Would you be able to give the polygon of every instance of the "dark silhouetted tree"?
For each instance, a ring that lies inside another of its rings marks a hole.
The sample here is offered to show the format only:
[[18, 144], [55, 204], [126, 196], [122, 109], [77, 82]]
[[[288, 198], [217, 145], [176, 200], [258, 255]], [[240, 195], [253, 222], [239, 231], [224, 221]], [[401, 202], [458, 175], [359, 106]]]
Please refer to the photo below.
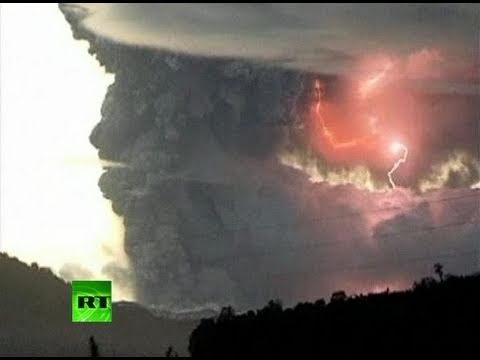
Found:
[[437, 276], [438, 276], [440, 281], [443, 281], [444, 276], [443, 269], [443, 265], [439, 263], [435, 263], [434, 266], [434, 271]]
[[99, 357], [98, 346], [95, 341], [94, 337], [92, 336], [90, 336], [89, 341], [90, 357]]
[[342, 291], [337, 291], [332, 294], [331, 297], [331, 302], [342, 302], [346, 300], [347, 299], [347, 295], [346, 295], [345, 291], [341, 290]]
[[165, 354], [165, 357], [169, 358], [172, 357], [178, 357], [178, 355], [176, 351], [175, 352], [172, 346], [169, 346]]
[[419, 282], [414, 282], [413, 287], [413, 289], [417, 291], [426, 290], [433, 287], [437, 282], [436, 281], [433, 277], [424, 277], [426, 278], [422, 278]]
[[223, 322], [221, 321], [226, 321], [231, 319], [235, 316], [235, 312], [233, 308], [231, 306], [227, 306], [222, 308], [220, 313], [218, 317], [218, 321]]
[[277, 311], [281, 312], [283, 307], [281, 300], [277, 299], [275, 300], [270, 300], [268, 303], [267, 307], [266, 307], [269, 311], [273, 311], [273, 312]]

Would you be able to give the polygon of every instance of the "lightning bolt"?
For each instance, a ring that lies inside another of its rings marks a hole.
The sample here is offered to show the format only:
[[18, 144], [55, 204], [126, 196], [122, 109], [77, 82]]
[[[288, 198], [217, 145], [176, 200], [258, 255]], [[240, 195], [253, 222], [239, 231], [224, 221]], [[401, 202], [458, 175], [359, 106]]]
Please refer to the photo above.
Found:
[[[331, 146], [335, 149], [339, 149], [353, 147], [359, 145], [363, 141], [369, 137], [367, 136], [361, 137], [348, 141], [343, 142], [339, 142], [336, 140], [334, 135], [326, 125], [324, 118], [322, 114], [322, 86], [319, 80], [316, 80], [315, 85], [315, 89], [317, 100], [315, 107], [315, 113], [322, 130], [323, 134]], [[375, 126], [375, 121], [370, 120], [370, 124], [373, 129]]]
[[403, 154], [394, 164], [388, 173], [388, 177], [390, 185], [392, 186], [392, 190], [396, 188], [395, 182], [393, 180], [393, 174], [398, 168], [401, 164], [406, 162], [408, 154], [408, 148], [404, 145], [400, 143], [396, 142], [394, 142], [391, 147], [392, 152], [397, 154], [400, 150], [404, 153]]
[[379, 84], [386, 76], [389, 71], [392, 67], [392, 63], [391, 62], [387, 62], [382, 70], [375, 75], [372, 76], [367, 79], [361, 84], [359, 89], [362, 99], [365, 99]]
[[[331, 146], [335, 149], [346, 148], [353, 147], [359, 145], [373, 135], [378, 134], [377, 124], [378, 120], [375, 116], [370, 116], [369, 119], [370, 131], [371, 135], [361, 137], [345, 142], [339, 142], [336, 140], [334, 135], [326, 125], [325, 120], [322, 114], [322, 100], [324, 88], [320, 81], [316, 79], [315, 86], [316, 99], [315, 108], [315, 114], [321, 129], [323, 135]], [[393, 179], [394, 172], [398, 169], [401, 164], [406, 162], [409, 152], [406, 146], [398, 142], [393, 142], [391, 145], [391, 149], [392, 153], [397, 154], [402, 151], [402, 156], [397, 160], [396, 160], [391, 169], [387, 172], [389, 182], [392, 188], [395, 189], [396, 185]], [[390, 68], [391, 64], [388, 64], [382, 72], [371, 78], [367, 82], [367, 89], [362, 90], [370, 91], [372, 87], [376, 85], [385, 75]]]

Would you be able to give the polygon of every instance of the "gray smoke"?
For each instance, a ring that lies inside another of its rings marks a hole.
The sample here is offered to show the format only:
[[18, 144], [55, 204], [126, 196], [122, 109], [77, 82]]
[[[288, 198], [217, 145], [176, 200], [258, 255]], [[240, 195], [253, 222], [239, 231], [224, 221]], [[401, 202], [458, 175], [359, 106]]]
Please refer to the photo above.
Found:
[[[96, 35], [82, 26], [81, 20], [86, 14], [74, 6], [60, 5], [61, 9], [70, 23], [75, 37], [89, 40], [91, 52], [108, 71], [115, 74], [115, 81], [109, 88], [102, 107], [102, 119], [91, 133], [90, 141], [98, 148], [101, 159], [122, 163], [126, 166], [107, 168], [99, 182], [102, 193], [112, 201], [114, 211], [123, 217], [125, 226], [125, 250], [132, 264], [138, 301], [144, 304], [188, 308], [207, 303], [232, 304], [239, 308], [261, 306], [271, 298], [281, 298], [287, 303], [324, 296], [341, 287], [349, 291], [366, 291], [378, 285], [393, 284], [408, 286], [413, 279], [429, 274], [431, 265], [436, 261], [445, 262], [447, 271], [469, 272], [478, 269], [478, 224], [478, 192], [464, 187], [479, 179], [474, 166], [471, 179], [448, 181], [455, 189], [438, 190], [423, 197], [402, 189], [387, 193], [362, 190], [350, 185], [333, 186], [327, 183], [312, 184], [304, 172], [282, 165], [278, 160], [279, 151], [288, 147], [301, 148], [305, 142], [305, 115], [314, 100], [313, 81], [320, 77], [334, 89], [342, 84], [336, 77], [291, 70], [243, 60], [194, 57], [120, 43]], [[416, 178], [404, 181], [414, 184], [429, 171], [435, 160], [446, 159], [453, 147], [473, 154], [477, 137], [460, 124], [453, 132], [447, 116], [456, 106], [443, 111], [437, 106], [432, 109], [440, 114], [433, 133], [424, 137], [426, 150], [423, 158], [413, 156]], [[453, 104], [465, 101], [463, 122], [472, 122], [472, 96], [453, 100]], [[440, 238], [435, 228], [451, 222], [464, 223], [452, 226], [454, 232], [443, 232]], [[371, 166], [373, 177], [384, 178], [386, 168]], [[449, 133], [449, 149], [442, 149]], [[460, 200], [440, 200], [459, 196]]]
[[59, 271], [60, 276], [64, 279], [68, 281], [70, 281], [78, 279], [83, 279], [87, 280], [89, 279], [93, 279], [93, 275], [92, 272], [85, 268], [80, 264], [74, 263], [65, 263]]

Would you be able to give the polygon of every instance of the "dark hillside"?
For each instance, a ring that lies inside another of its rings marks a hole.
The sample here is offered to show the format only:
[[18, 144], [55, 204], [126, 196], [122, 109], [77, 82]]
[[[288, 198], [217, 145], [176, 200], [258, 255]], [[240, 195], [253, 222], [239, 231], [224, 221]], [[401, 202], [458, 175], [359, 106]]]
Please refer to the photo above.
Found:
[[322, 300], [312, 303], [301, 303], [293, 308], [283, 309], [280, 303], [272, 301], [261, 310], [235, 315], [231, 308], [224, 308], [221, 315], [215, 319], [204, 320], [193, 332], [190, 341], [190, 350], [193, 356], [250, 356], [313, 355], [319, 358], [332, 355], [382, 357], [396, 354], [411, 355], [426, 353], [430, 355], [449, 355], [453, 358], [469, 357], [478, 352], [480, 333], [480, 274], [464, 277], [448, 276], [442, 281], [426, 278], [417, 283], [408, 291], [353, 296], [347, 297], [344, 292], [336, 292], [328, 304]]

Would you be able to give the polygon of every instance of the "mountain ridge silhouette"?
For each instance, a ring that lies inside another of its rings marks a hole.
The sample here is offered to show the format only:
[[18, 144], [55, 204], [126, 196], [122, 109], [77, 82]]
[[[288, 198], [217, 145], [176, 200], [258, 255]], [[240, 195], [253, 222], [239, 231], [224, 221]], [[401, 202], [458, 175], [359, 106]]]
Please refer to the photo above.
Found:
[[71, 292], [69, 284], [56, 276], [47, 268], [39, 267], [34, 263], [30, 266], [4, 253], [0, 253], [0, 356], [89, 356], [89, 339], [92, 335], [98, 345], [100, 356], [163, 356], [170, 346], [181, 355], [187, 355], [187, 345], [189, 334], [199, 321], [192, 319], [176, 319], [156, 316], [150, 311], [137, 303], [113, 303], [113, 323], [71, 323]]

